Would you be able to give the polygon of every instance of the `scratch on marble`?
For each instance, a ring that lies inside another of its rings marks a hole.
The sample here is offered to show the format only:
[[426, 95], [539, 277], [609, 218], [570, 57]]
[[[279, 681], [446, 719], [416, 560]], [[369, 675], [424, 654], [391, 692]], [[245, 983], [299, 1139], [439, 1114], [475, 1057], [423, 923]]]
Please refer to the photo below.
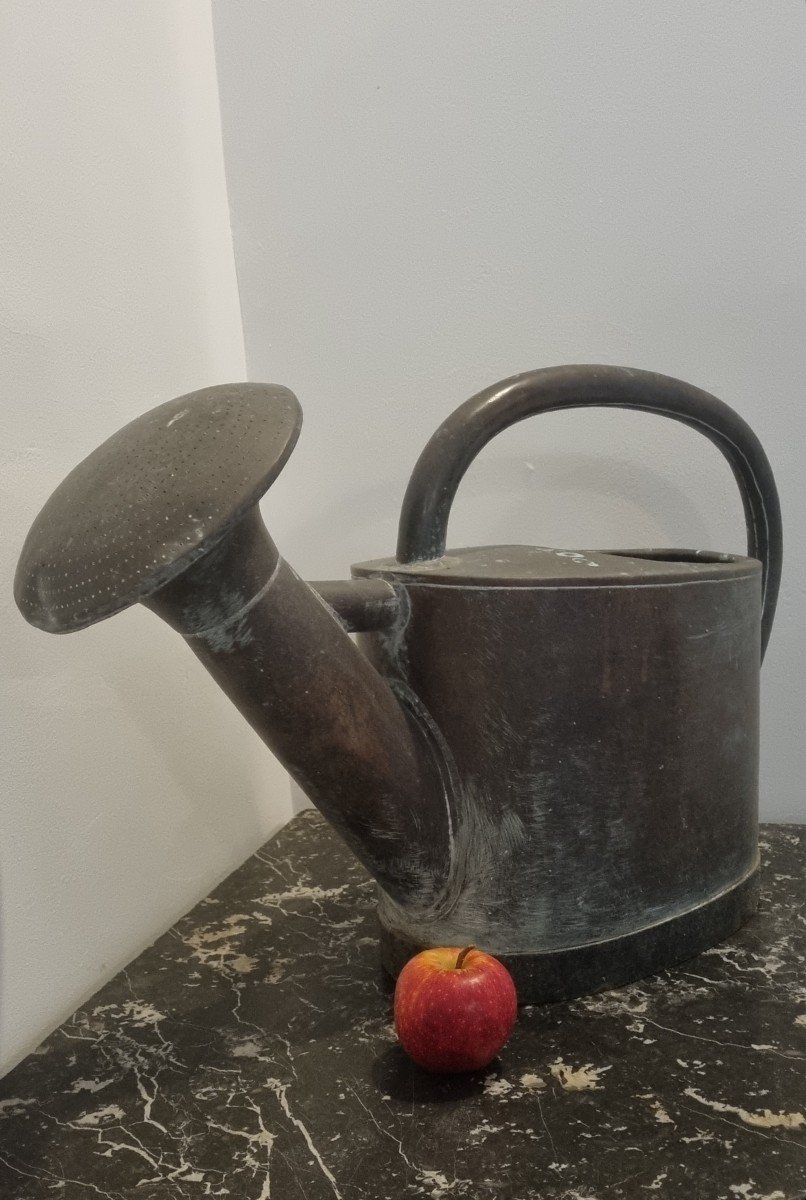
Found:
[[310, 1152], [318, 1164], [323, 1174], [329, 1183], [337, 1200], [344, 1200], [333, 1175], [324, 1162], [319, 1152], [312, 1141], [310, 1133], [300, 1118], [294, 1116], [290, 1108], [287, 1097], [287, 1086], [275, 1079], [268, 1079], [267, 1085], [277, 1098], [286, 1117], [292, 1122], [302, 1135]]
[[547, 1136], [553, 1154], [556, 1154], [556, 1150], [553, 1138], [546, 1122], [540, 1097], [540, 1095], [536, 1093], [535, 1097], [542, 1126]]
[[395, 1143], [398, 1149], [398, 1153], [407, 1165], [413, 1171], [418, 1171], [411, 1161], [405, 1153], [402, 1146], [402, 1140], [394, 1136], [391, 1131], [386, 1129], [378, 1122], [376, 1118], [351, 1085], [346, 1084], [347, 1089], [351, 1092], [360, 1105], [368, 1115], [378, 1131]]
[[37, 1172], [30, 1164], [25, 1163], [26, 1170], [12, 1162], [0, 1153], [0, 1162], [18, 1175], [40, 1181], [47, 1179], [55, 1180], [55, 1183], [48, 1185], [52, 1189], [63, 1188], [67, 1183], [84, 1188], [88, 1188], [95, 1194], [103, 1197], [107, 1200], [115, 1200], [112, 1194], [89, 1181], [83, 1180], [79, 1181], [62, 1175], [58, 1176], [48, 1169], [44, 1168]]
[[783, 1052], [770, 1045], [751, 1044], [726, 1041], [695, 1034], [682, 1030], [665, 1026], [645, 1016], [646, 1022], [661, 1030], [686, 1038], [724, 1047], [729, 1047], [760, 1052], [768, 1052], [790, 1061], [801, 1059], [805, 1056]]

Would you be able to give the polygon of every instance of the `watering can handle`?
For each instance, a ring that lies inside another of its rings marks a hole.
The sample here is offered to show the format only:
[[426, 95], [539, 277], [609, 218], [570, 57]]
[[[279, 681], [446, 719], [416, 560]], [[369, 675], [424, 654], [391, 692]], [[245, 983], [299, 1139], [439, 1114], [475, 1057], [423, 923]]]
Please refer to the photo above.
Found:
[[514, 376], [490, 387], [472, 397], [445, 420], [427, 444], [415, 466], [405, 494], [400, 520], [397, 558], [402, 564], [438, 558], [445, 552], [448, 517], [457, 488], [469, 465], [490, 439], [509, 426], [536, 413], [583, 407], [618, 407], [669, 416], [705, 434], [727, 458], [741, 492], [747, 529], [748, 555], [762, 562], [762, 594], [761, 643], [763, 656], [772, 626], [780, 582], [782, 555], [782, 531], [779, 499], [769, 461], [755, 434], [737, 413], [712, 395], [676, 379], [646, 371], [610, 366], [578, 365], [542, 369]]

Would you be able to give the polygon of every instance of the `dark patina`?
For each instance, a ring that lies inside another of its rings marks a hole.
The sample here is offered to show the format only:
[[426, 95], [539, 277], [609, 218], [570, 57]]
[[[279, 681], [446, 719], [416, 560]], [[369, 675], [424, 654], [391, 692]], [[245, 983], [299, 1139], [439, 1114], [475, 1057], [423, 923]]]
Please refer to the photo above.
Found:
[[[634, 979], [698, 952], [732, 933], [754, 909], [756, 893], [759, 663], [771, 629], [781, 569], [781, 515], [770, 465], [754, 433], [728, 405], [678, 380], [625, 367], [573, 366], [530, 372], [495, 385], [461, 406], [436, 432], [417, 463], [404, 500], [397, 557], [356, 565], [353, 580], [308, 585], [282, 560], [261, 519], [256, 502], [280, 471], [298, 437], [301, 415], [295, 396], [284, 388], [249, 383], [205, 389], [152, 410], [107, 441], [67, 477], [37, 518], [20, 559], [14, 594], [27, 620], [54, 633], [83, 628], [139, 600], [175, 628], [379, 883], [384, 965], [395, 973], [410, 954], [427, 945], [476, 943], [509, 963], [523, 1002], [562, 998]], [[446, 551], [447, 520], [458, 484], [475, 455], [501, 429], [538, 412], [586, 406], [627, 407], [674, 418], [704, 433], [726, 455], [740, 488], [748, 531], [748, 556], [681, 550], [560, 551], [541, 547], [497, 546]]]

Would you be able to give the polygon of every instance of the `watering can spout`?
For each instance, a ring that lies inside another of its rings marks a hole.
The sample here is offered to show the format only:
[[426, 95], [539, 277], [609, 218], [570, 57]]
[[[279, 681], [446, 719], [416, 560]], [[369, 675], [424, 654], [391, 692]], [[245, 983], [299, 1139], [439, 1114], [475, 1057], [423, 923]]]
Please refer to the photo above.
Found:
[[24, 546], [14, 588], [19, 607], [31, 623], [56, 633], [79, 629], [140, 601], [180, 633], [208, 671], [393, 900], [411, 906], [430, 906], [444, 888], [448, 872], [449, 822], [438, 766], [428, 741], [388, 685], [348, 636], [348, 630], [389, 628], [400, 618], [395, 591], [383, 581], [357, 580], [311, 586], [301, 580], [279, 554], [262, 521], [257, 501], [283, 466], [297, 439], [302, 415], [295, 397], [284, 388], [244, 384], [204, 389], [152, 410], [109, 439], [67, 477], [37, 518]]

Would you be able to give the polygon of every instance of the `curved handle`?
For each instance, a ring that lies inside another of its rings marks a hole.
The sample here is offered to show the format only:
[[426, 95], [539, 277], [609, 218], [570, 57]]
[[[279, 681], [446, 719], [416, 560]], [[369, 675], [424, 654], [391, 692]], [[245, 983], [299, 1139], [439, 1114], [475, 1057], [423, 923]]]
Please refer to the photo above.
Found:
[[397, 559], [404, 563], [439, 558], [445, 551], [448, 517], [457, 488], [469, 465], [489, 440], [508, 426], [537, 413], [580, 407], [618, 407], [666, 415], [704, 433], [721, 451], [730, 465], [741, 493], [747, 529], [748, 555], [762, 560], [762, 601], [761, 638], [762, 658], [771, 632], [780, 581], [782, 557], [782, 531], [779, 499], [770, 464], [757, 437], [741, 417], [717, 398], [680, 380], [641, 370], [608, 366], [580, 365], [548, 368], [514, 376], [480, 392], [458, 408], [435, 432], [418, 460], [406, 490], [400, 520]]

